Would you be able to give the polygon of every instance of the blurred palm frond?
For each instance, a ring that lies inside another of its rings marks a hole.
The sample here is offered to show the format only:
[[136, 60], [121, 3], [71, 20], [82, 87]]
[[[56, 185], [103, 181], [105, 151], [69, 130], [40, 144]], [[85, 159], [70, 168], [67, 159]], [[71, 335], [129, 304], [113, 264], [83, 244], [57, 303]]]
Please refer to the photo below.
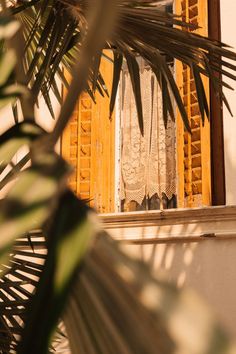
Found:
[[[147, 0], [131, 1], [117, 0], [118, 14], [118, 20], [112, 34], [107, 40], [104, 48], [109, 49], [114, 53], [114, 72], [112, 92], [109, 93], [99, 70], [100, 63], [103, 53], [101, 49], [94, 58], [87, 84], [87, 90], [93, 99], [96, 88], [102, 94], [110, 94], [111, 100], [110, 109], [111, 113], [114, 108], [122, 61], [126, 60], [131, 78], [137, 109], [140, 128], [143, 132], [143, 121], [139, 74], [139, 67], [136, 60], [137, 56], [143, 57], [153, 70], [161, 87], [164, 87], [166, 119], [168, 114], [172, 115], [173, 109], [170, 95], [173, 94], [187, 129], [190, 130], [188, 119], [173, 73], [167, 63], [167, 59], [174, 58], [189, 66], [193, 74], [196, 86], [202, 118], [209, 115], [209, 111], [201, 78], [205, 75], [211, 79], [217, 95], [228, 105], [222, 90], [223, 86], [230, 87], [219, 78], [218, 72], [235, 80], [236, 76], [231, 71], [235, 71], [236, 66], [229, 63], [228, 59], [236, 60], [236, 54], [230, 50], [225, 44], [202, 37], [191, 32], [198, 27], [192, 24], [183, 22], [180, 17], [165, 11], [165, 6], [170, 1], [161, 1]], [[57, 0], [36, 0], [32, 1], [20, 1], [12, 9], [13, 14], [24, 24], [25, 53], [24, 64], [28, 82], [33, 91], [36, 102], [40, 90], [52, 115], [54, 114], [49, 94], [50, 88], [61, 103], [61, 93], [56, 76], [60, 78], [64, 85], [69, 86], [60, 64], [62, 63], [69, 73], [79, 54], [84, 35], [87, 27], [87, 10], [89, 1]]]

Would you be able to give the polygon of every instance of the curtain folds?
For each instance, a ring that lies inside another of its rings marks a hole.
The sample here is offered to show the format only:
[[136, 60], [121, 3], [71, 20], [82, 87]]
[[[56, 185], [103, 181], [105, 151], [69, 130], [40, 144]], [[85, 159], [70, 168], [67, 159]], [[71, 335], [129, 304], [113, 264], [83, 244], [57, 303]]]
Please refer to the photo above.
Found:
[[176, 193], [176, 144], [175, 123], [169, 118], [167, 128], [164, 127], [162, 108], [162, 97], [160, 88], [151, 70], [141, 61], [141, 76], [140, 74], [144, 122], [144, 136], [141, 135], [139, 128], [134, 97], [130, 78], [127, 69], [124, 67], [120, 93], [121, 97], [121, 159], [120, 163], [121, 167], [121, 178], [120, 199], [127, 203], [134, 201], [141, 205], [143, 200], [152, 198], [156, 194], [160, 200], [164, 195], [170, 200]]

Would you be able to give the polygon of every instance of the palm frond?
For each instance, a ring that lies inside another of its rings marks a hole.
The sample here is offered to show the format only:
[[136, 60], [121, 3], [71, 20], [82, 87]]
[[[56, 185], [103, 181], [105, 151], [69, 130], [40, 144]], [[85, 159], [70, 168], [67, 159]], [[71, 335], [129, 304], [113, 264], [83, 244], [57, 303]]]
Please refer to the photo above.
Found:
[[[167, 57], [175, 58], [190, 67], [195, 81], [200, 110], [202, 118], [209, 115], [209, 111], [205, 97], [205, 92], [202, 83], [201, 75], [209, 77], [219, 97], [227, 104], [222, 88], [223, 82], [219, 84], [218, 72], [234, 80], [235, 76], [230, 71], [236, 69], [227, 59], [236, 60], [236, 54], [223, 43], [205, 38], [191, 32], [196, 26], [182, 21], [180, 17], [163, 11], [163, 7], [168, 1], [154, 1], [149, 0], [129, 1], [117, 0], [119, 19], [111, 38], [107, 38], [105, 47], [114, 52], [114, 58], [124, 57], [127, 61], [130, 74], [134, 79], [133, 70], [137, 55], [143, 57], [158, 77], [162, 80], [166, 95], [163, 105], [163, 111], [173, 117], [173, 111], [170, 94], [173, 94], [177, 105], [183, 118], [185, 125], [189, 131], [188, 119], [175, 79], [166, 62]], [[45, 98], [47, 104], [51, 112], [49, 97], [47, 93], [51, 88], [56, 89], [55, 74], [61, 75], [60, 63], [64, 65], [70, 73], [78, 55], [87, 23], [86, 18], [86, 11], [89, 1], [57, 0], [39, 0], [28, 2], [24, 5], [20, 4], [12, 10], [24, 25], [25, 47], [25, 67], [29, 84], [32, 88], [36, 98], [40, 90]], [[94, 60], [94, 64], [91, 69], [87, 89], [90, 94], [97, 88], [102, 95], [107, 93], [99, 73], [100, 53]], [[138, 67], [136, 67], [135, 79], [132, 80], [134, 94], [136, 101], [139, 122], [141, 131], [143, 118], [138, 79]], [[114, 108], [115, 95], [119, 74], [120, 60], [114, 59], [114, 65], [118, 67], [114, 71], [114, 83], [111, 95], [111, 103], [110, 107], [111, 113]], [[60, 100], [58, 91], [56, 97]]]
[[[44, 266], [45, 260], [47, 256], [47, 249], [45, 239], [41, 230], [35, 230], [20, 238], [16, 241], [12, 249], [11, 254], [7, 262], [0, 265], [0, 300], [1, 304], [0, 327], [0, 349], [2, 354], [16, 353], [20, 340], [32, 299]], [[53, 340], [49, 349], [49, 353], [63, 353], [67, 354], [70, 352], [68, 340], [64, 323], [60, 322], [54, 336]]]
[[[96, 241], [80, 268], [72, 287], [62, 321], [59, 325], [49, 349], [50, 353], [81, 354], [103, 353], [142, 354], [171, 353], [177, 351], [198, 354], [206, 353], [211, 354], [221, 354], [234, 353], [235, 345], [214, 318], [209, 308], [205, 306], [201, 299], [189, 290], [179, 289], [163, 280], [157, 280], [150, 272], [148, 266], [129, 257], [122, 249], [122, 245], [111, 239], [103, 230], [97, 237]], [[2, 354], [16, 353], [23, 333], [23, 329], [32, 312], [32, 301], [35, 301], [35, 292], [48, 256], [47, 244], [40, 229], [18, 239], [15, 243], [8, 264], [1, 264], [1, 288], [0, 293], [1, 305], [0, 328], [0, 346]], [[45, 312], [45, 303], [40, 303], [41, 312]], [[36, 349], [33, 344], [30, 350]], [[193, 338], [189, 341], [189, 334]], [[186, 330], [181, 330], [184, 325]]]
[[[65, 181], [68, 172], [67, 167], [55, 154], [50, 144], [45, 147], [42, 138], [49, 138], [39, 131], [40, 136], [35, 143], [35, 133], [26, 139], [33, 156], [32, 166], [21, 174], [3, 203], [1, 210], [1, 232], [4, 236], [1, 240], [1, 256], [7, 256], [8, 261], [2, 261], [2, 271], [0, 295], [1, 314], [0, 319], [0, 345], [3, 353], [15, 352], [24, 353], [46, 353], [50, 336], [61, 315], [71, 289], [72, 293], [64, 317], [72, 351], [88, 354], [104, 353], [169, 353], [174, 351], [192, 353], [223, 354], [235, 351], [235, 346], [212, 317], [209, 311], [194, 296], [153, 278], [148, 268], [126, 256], [115, 242], [104, 233], [98, 237], [91, 250], [87, 253], [93, 231], [87, 216], [88, 211], [74, 195], [66, 190]], [[114, 80], [111, 98], [111, 111], [113, 110], [122, 61], [126, 59], [131, 78], [137, 106], [140, 128], [142, 132], [142, 112], [137, 55], [142, 56], [153, 70], [166, 96], [164, 101], [164, 120], [170, 114], [174, 120], [173, 108], [170, 97], [171, 91], [188, 129], [188, 120], [180, 94], [172, 73], [166, 61], [167, 56], [173, 57], [189, 66], [195, 79], [202, 118], [209, 113], [200, 75], [209, 76], [221, 98], [225, 99], [216, 72], [235, 79], [229, 71], [236, 67], [226, 61], [236, 59], [236, 55], [223, 44], [182, 30], [181, 26], [193, 30], [193, 25], [183, 23], [178, 17], [163, 12], [161, 6], [166, 2], [149, 0], [129, 1], [117, 0], [119, 19], [111, 35], [107, 39], [104, 47], [114, 52]], [[80, 53], [84, 35], [87, 30], [87, 1], [32, 0], [18, 2], [12, 11], [24, 24], [25, 55], [24, 64], [28, 84], [35, 96], [35, 103], [40, 89], [50, 109], [49, 89], [53, 90], [60, 101], [60, 96], [55, 79], [56, 73], [65, 81], [60, 62], [70, 71]], [[103, 95], [108, 93], [99, 69], [102, 53], [99, 45], [93, 53], [89, 67], [85, 65], [84, 81], [88, 74], [87, 90], [93, 96], [95, 88]], [[22, 133], [17, 125], [13, 129], [14, 144], [7, 145], [8, 154], [0, 167], [5, 168], [21, 144]], [[188, 321], [194, 311], [191, 333], [195, 334], [194, 341], [189, 342], [187, 329], [184, 334], [178, 323], [184, 323], [186, 329], [190, 325]], [[31, 228], [44, 226], [46, 242], [40, 233], [20, 236]], [[63, 123], [68, 121], [70, 111], [66, 106]], [[3, 135], [3, 149], [11, 131]], [[205, 321], [194, 321], [203, 312]], [[78, 93], [86, 86], [82, 80], [79, 88]], [[56, 339], [65, 338], [63, 331]], [[64, 128], [56, 132], [57, 139]], [[47, 218], [53, 215], [53, 220]]]
[[39, 279], [46, 256], [46, 251], [45, 240], [40, 231], [39, 232], [35, 231], [30, 233], [24, 237], [18, 239], [15, 243], [10, 256], [6, 264], [0, 264], [0, 270], [1, 274], [0, 285], [1, 312], [0, 319], [0, 344], [1, 352], [4, 354], [16, 352], [16, 348], [20, 338], [26, 317], [26, 310], [36, 287]]

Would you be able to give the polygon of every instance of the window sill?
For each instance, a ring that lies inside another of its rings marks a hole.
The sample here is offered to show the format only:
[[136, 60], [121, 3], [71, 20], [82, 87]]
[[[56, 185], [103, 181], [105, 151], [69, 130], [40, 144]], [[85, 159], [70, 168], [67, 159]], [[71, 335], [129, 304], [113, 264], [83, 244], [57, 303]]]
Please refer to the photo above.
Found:
[[169, 243], [186, 242], [199, 242], [208, 239], [225, 239], [236, 239], [236, 206], [219, 206], [215, 207], [208, 207], [185, 209], [159, 210], [154, 211], [121, 213], [102, 214], [98, 215], [102, 225], [115, 239], [125, 241], [126, 243], [137, 244]]

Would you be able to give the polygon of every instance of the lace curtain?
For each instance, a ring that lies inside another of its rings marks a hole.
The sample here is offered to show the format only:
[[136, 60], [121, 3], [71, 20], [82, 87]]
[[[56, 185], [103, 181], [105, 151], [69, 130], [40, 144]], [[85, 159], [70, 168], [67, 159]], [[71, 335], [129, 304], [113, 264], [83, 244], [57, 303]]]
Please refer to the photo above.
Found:
[[127, 203], [134, 201], [141, 204], [145, 197], [150, 198], [156, 194], [160, 200], [165, 196], [170, 200], [176, 193], [176, 148], [175, 125], [169, 118], [167, 129], [165, 129], [162, 114], [162, 100], [160, 88], [151, 70], [144, 66], [144, 62], [141, 62], [141, 89], [143, 105], [144, 127], [144, 136], [141, 135], [139, 128], [134, 96], [128, 71], [124, 67], [121, 88], [121, 174], [121, 178], [120, 199]]

